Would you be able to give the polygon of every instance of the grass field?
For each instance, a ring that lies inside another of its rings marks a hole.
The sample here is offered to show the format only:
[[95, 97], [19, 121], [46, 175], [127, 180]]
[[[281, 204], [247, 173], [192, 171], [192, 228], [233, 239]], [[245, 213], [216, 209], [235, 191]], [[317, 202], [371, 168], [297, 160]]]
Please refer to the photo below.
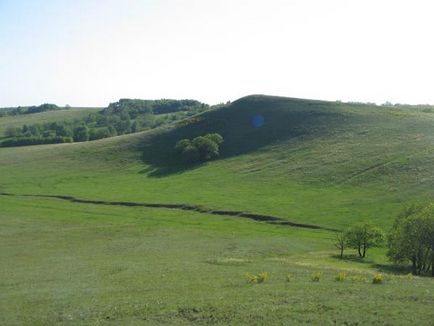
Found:
[[[382, 253], [373, 253], [368, 263], [342, 262], [330, 256], [331, 250], [328, 233], [272, 226], [260, 223], [196, 213], [183, 213], [150, 209], [102, 207], [66, 203], [55, 200], [42, 200], [2, 197], [0, 201], [2, 209], [0, 259], [5, 263], [1, 269], [0, 320], [1, 325], [30, 325], [167, 324], [246, 324], [253, 325], [276, 324], [412, 324], [417, 319], [421, 325], [430, 325], [433, 317], [434, 285], [433, 280], [391, 275], [384, 285], [370, 284], [374, 270], [370, 266]], [[263, 284], [247, 284], [245, 273], [269, 272], [269, 280]], [[339, 271], [347, 271], [347, 278], [343, 283], [334, 280]], [[322, 272], [321, 282], [311, 282], [313, 272]]]
[[60, 121], [72, 121], [75, 119], [80, 119], [86, 117], [90, 113], [97, 112], [103, 109], [101, 108], [70, 108], [70, 109], [51, 111], [44, 112], [31, 114], [25, 114], [13, 116], [0, 117], [0, 140], [4, 135], [5, 130], [8, 126], [21, 127], [25, 124], [29, 125], [39, 123], [41, 124], [46, 123]]
[[[196, 205], [208, 210], [227, 210], [276, 216], [289, 221], [341, 229], [357, 221], [371, 220], [386, 230], [405, 204], [417, 200], [432, 200], [434, 196], [434, 113], [422, 108], [372, 106], [257, 96], [240, 99], [225, 108], [208, 112], [168, 127], [93, 142], [16, 148], [0, 148], [0, 191], [18, 196], [0, 196], [0, 259], [1, 263], [0, 324], [10, 325], [89, 324], [233, 324], [237, 325], [298, 324], [397, 325], [410, 324], [433, 325], [434, 281], [429, 278], [408, 278], [405, 271], [401, 274], [386, 261], [384, 248], [369, 251], [367, 261], [336, 259], [332, 232], [272, 225], [243, 218], [169, 209], [73, 203], [63, 200], [19, 195], [68, 195], [87, 200], [121, 201], [154, 204]], [[197, 136], [209, 132], [220, 132], [225, 140], [218, 160], [195, 166], [180, 165], [172, 154], [176, 140]], [[245, 273], [269, 272], [269, 280], [263, 284], [247, 284]], [[387, 273], [386, 284], [372, 285], [372, 275], [378, 272]], [[264, 116], [265, 125], [260, 128], [252, 128], [251, 119], [257, 115]], [[340, 282], [333, 280], [340, 271], [348, 272], [347, 280]], [[311, 282], [311, 275], [316, 272], [323, 273], [320, 282]]]

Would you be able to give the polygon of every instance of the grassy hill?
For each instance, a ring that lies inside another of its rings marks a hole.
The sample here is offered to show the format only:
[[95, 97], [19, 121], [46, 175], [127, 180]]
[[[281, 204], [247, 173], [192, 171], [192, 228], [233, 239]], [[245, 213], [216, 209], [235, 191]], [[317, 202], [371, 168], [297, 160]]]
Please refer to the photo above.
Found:
[[[145, 132], [83, 143], [35, 146], [18, 148], [0, 148], [0, 192], [14, 194], [0, 197], [1, 248], [0, 261], [9, 263], [1, 271], [0, 324], [176, 324], [279, 324], [284, 319], [296, 324], [411, 324], [416, 320], [423, 325], [429, 325], [433, 318], [434, 284], [431, 279], [389, 275], [385, 285], [371, 285], [372, 273], [393, 271], [381, 248], [370, 251], [365, 262], [350, 257], [342, 261], [334, 257], [333, 233], [327, 230], [298, 228], [261, 222], [244, 217], [254, 214], [278, 217], [283, 220], [329, 228], [343, 228], [357, 221], [371, 219], [386, 230], [404, 204], [418, 200], [432, 200], [434, 195], [434, 113], [422, 107], [385, 107], [262, 96], [248, 96], [220, 109], [206, 112], [171, 125]], [[218, 131], [225, 139], [219, 160], [191, 166], [180, 164], [172, 150], [177, 140], [205, 134]], [[271, 278], [263, 285], [246, 284], [244, 274], [267, 271]], [[339, 271], [348, 272], [348, 280], [341, 283], [333, 280]], [[312, 282], [310, 278], [315, 271], [322, 273], [321, 282]], [[236, 211], [240, 215], [215, 215], [215, 211]], [[263, 126], [254, 125], [260, 115]], [[61, 196], [74, 196], [79, 202]]]
[[[200, 205], [214, 209], [226, 209], [281, 216], [288, 219], [333, 227], [347, 226], [357, 220], [372, 219], [387, 227], [405, 202], [433, 198], [434, 176], [432, 172], [434, 161], [434, 114], [415, 108], [392, 108], [259, 96], [252, 96], [241, 99], [222, 109], [208, 112], [167, 127], [148, 132], [80, 144], [4, 149], [0, 151], [1, 186], [3, 190], [17, 193], [60, 194], [96, 199]], [[218, 131], [225, 139], [219, 160], [196, 166], [180, 165], [172, 151], [177, 140]], [[264, 125], [260, 128], [253, 128], [251, 122], [255, 115], [264, 116]]]

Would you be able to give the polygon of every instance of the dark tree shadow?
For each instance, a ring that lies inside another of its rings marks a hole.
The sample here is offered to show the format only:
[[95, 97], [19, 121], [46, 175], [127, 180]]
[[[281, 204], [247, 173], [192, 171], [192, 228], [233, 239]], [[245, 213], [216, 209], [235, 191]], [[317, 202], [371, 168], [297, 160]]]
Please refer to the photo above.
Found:
[[348, 262], [357, 263], [368, 265], [373, 268], [380, 272], [388, 273], [390, 274], [405, 275], [411, 272], [410, 266], [398, 265], [390, 263], [391, 264], [378, 264], [367, 258], [363, 258], [357, 255], [346, 255], [342, 258], [338, 255], [332, 255], [332, 258], [342, 261]]
[[157, 167], [155, 166], [150, 166], [144, 169], [139, 172], [141, 174], [145, 174], [150, 177], [153, 177], [158, 178], [167, 176], [172, 175], [180, 174], [188, 170], [193, 170], [203, 165], [205, 163], [199, 163], [195, 164], [187, 165], [183, 164]]
[[411, 269], [410, 266], [406, 266], [390, 264], [373, 264], [372, 267], [376, 268], [378, 271], [387, 273], [396, 274], [406, 274], [411, 273]]
[[373, 264], [373, 262], [367, 258], [363, 258], [357, 255], [353, 254], [349, 255], [344, 255], [341, 259], [340, 255], [332, 255], [332, 258], [336, 259], [340, 261], [350, 262], [354, 263], [369, 264]]
[[[189, 118], [179, 122], [170, 128], [164, 128], [149, 135], [142, 141], [140, 149], [143, 153], [142, 160], [152, 167], [141, 172], [153, 177], [162, 177], [174, 174], [178, 174], [201, 166], [201, 164], [189, 165], [181, 163], [179, 158], [175, 155], [174, 148], [177, 141], [186, 138], [192, 138], [209, 133], [220, 133], [223, 137], [225, 142], [221, 145], [219, 160], [248, 153], [277, 142], [290, 139], [301, 139], [318, 136], [333, 132], [339, 126], [348, 125], [348, 115], [337, 111], [331, 102], [310, 101], [284, 98], [260, 96], [250, 96], [234, 102], [226, 107]], [[263, 124], [257, 125], [259, 115]]]

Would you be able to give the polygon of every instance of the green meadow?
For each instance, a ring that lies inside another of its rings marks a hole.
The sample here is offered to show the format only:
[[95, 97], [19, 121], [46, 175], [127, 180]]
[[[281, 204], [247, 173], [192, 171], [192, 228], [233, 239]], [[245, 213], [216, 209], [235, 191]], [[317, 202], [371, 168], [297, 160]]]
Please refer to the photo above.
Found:
[[[365, 260], [358, 259], [348, 250], [345, 259], [338, 259], [333, 243], [334, 233], [325, 229], [343, 229], [359, 221], [371, 221], [387, 232], [396, 216], [407, 204], [418, 201], [432, 201], [434, 196], [434, 110], [426, 107], [392, 106], [386, 107], [261, 96], [249, 96], [222, 107], [149, 131], [82, 143], [0, 148], [0, 294], [0, 325], [152, 325], [165, 324], [268, 325], [327, 324], [350, 325], [432, 325], [434, 318], [434, 280], [428, 277], [409, 277], [407, 268], [392, 265], [385, 256], [386, 248], [370, 249]], [[173, 151], [176, 141], [213, 132], [221, 134], [224, 138], [218, 159], [201, 164], [181, 164]], [[317, 230], [263, 222], [241, 217], [211, 214], [217, 210], [272, 216], [291, 222], [319, 226]], [[248, 284], [246, 274], [268, 272], [268, 279], [262, 284]], [[42, 196], [68, 196], [89, 201], [105, 201], [105, 204], [71, 202], [63, 199]], [[384, 284], [371, 284], [376, 273], [385, 275]], [[258, 116], [263, 117], [264, 125], [254, 128], [251, 120]], [[127, 203], [158, 204], [162, 207], [133, 207]], [[189, 205], [200, 208], [196, 212], [176, 208]], [[61, 111], [44, 113], [50, 121]], [[9, 124], [6, 117], [0, 119], [0, 130]], [[337, 273], [345, 273], [345, 280], [335, 281]], [[319, 273], [319, 282], [311, 280], [314, 273]]]

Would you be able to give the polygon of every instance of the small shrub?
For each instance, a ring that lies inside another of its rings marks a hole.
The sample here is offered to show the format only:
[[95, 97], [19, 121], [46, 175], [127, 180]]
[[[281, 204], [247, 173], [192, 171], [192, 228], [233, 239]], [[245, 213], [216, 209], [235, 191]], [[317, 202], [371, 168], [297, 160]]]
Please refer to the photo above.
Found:
[[311, 276], [311, 280], [314, 282], [319, 282], [322, 276], [322, 273], [318, 272], [314, 273]]
[[248, 283], [257, 283], [257, 276], [249, 273], [245, 273], [247, 274], [245, 275]]
[[268, 278], [268, 273], [266, 272], [262, 272], [257, 275], [258, 281], [258, 283], [262, 283], [266, 281]]
[[378, 274], [380, 273], [376, 274], [375, 274], [373, 278], [373, 284], [382, 284], [384, 282], [385, 278], [383, 274]]
[[268, 273], [266, 272], [261, 272], [256, 275], [247, 273], [246, 276], [248, 284], [249, 283], [253, 284], [257, 284], [264, 283], [268, 278]]
[[339, 272], [336, 277], [335, 280], [339, 282], [341, 282], [345, 281], [347, 276], [345, 272]]

